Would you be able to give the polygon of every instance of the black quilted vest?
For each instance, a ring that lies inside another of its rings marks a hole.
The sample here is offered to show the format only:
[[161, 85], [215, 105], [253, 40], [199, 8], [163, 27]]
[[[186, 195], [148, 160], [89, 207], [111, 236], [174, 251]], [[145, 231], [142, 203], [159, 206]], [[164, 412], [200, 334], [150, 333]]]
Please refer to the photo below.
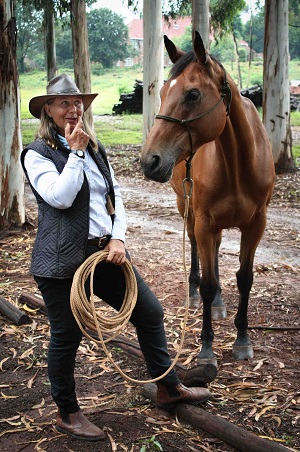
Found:
[[[71, 207], [67, 209], [58, 209], [51, 206], [43, 200], [43, 199], [31, 185], [24, 164], [24, 158], [27, 151], [31, 149], [48, 158], [53, 161], [59, 173], [61, 173], [67, 161], [70, 150], [62, 146], [59, 147], [59, 151], [53, 149], [41, 140], [37, 140], [25, 147], [21, 154], [21, 163], [27, 179], [36, 198], [38, 206], [38, 229], [32, 253], [30, 272], [37, 276], [62, 279], [65, 278], [72, 278], [77, 269], [85, 259], [85, 248], [88, 240], [89, 224], [89, 188], [86, 176], [84, 176], [84, 182]], [[104, 175], [110, 196], [114, 206], [114, 195], [112, 182], [104, 149], [99, 142], [99, 152], [95, 153], [90, 146], [88, 151], [95, 161], [101, 173]]]

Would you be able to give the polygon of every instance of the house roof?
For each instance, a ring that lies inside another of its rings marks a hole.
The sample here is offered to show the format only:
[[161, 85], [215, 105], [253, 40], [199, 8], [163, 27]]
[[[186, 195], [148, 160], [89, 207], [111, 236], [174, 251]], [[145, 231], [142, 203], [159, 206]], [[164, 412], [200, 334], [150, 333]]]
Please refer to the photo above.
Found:
[[[171, 39], [175, 37], [183, 35], [187, 26], [191, 25], [192, 21], [191, 22], [191, 17], [185, 17], [183, 18], [179, 18], [175, 20], [170, 20], [170, 24], [165, 22], [163, 19], [163, 34], [165, 34]], [[143, 39], [143, 19], [134, 19], [128, 24], [129, 32], [129, 39]]]

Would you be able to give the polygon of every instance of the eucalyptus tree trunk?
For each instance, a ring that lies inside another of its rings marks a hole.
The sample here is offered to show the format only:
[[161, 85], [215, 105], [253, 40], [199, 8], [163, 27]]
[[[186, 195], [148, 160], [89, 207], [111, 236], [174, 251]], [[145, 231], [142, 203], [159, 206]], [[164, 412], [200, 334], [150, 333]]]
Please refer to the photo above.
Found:
[[14, 2], [10, 0], [0, 0], [0, 84], [1, 88], [0, 95], [0, 166], [0, 231], [12, 225], [19, 226], [23, 224], [25, 220], [25, 206], [24, 183], [24, 177], [19, 158], [22, 148], [22, 144], [20, 124], [20, 100], [17, 67], [16, 44], [16, 22], [14, 12]]
[[234, 44], [235, 53], [235, 57], [237, 66], [238, 84], [238, 88], [241, 89], [243, 88], [242, 84], [242, 80], [240, 62], [238, 48], [238, 44], [235, 31], [233, 30], [232, 32]]
[[295, 170], [295, 165], [292, 154], [292, 141], [290, 121], [290, 102], [289, 79], [289, 51], [288, 28], [288, 0], [265, 0], [265, 24], [264, 57], [263, 92], [263, 121], [271, 143], [276, 173], [291, 172]]
[[163, 85], [163, 44], [162, 21], [162, 0], [143, 1], [143, 88], [143, 142], [145, 142], [148, 133], [153, 124], [155, 117], [159, 110], [160, 104], [160, 90]]
[[[74, 67], [75, 81], [79, 89], [83, 93], [91, 93], [91, 85], [90, 62], [89, 48], [86, 15], [86, 5], [84, 0], [71, 0], [71, 17], [72, 39], [73, 47]], [[92, 106], [85, 112], [85, 117], [89, 124], [93, 126]], [[102, 33], [100, 29], [98, 33]]]
[[55, 77], [57, 74], [56, 56], [55, 37], [54, 16], [53, 12], [48, 5], [44, 7], [44, 29], [45, 51], [46, 60], [47, 78], [48, 81]]
[[193, 37], [195, 31], [198, 31], [202, 38], [205, 48], [209, 51], [210, 43], [210, 39], [209, 16], [209, 0], [192, 0], [192, 23]]

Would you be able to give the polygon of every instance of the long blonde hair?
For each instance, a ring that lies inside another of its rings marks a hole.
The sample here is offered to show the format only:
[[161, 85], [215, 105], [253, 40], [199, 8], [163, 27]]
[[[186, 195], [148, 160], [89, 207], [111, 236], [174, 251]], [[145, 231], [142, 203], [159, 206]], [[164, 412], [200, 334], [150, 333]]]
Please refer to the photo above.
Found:
[[[47, 144], [54, 149], [58, 149], [58, 143], [55, 137], [55, 133], [54, 132], [59, 133], [58, 129], [55, 123], [51, 117], [47, 114], [43, 106], [41, 113], [40, 120], [40, 124], [35, 138], [44, 140]], [[94, 131], [90, 125], [87, 122], [83, 113], [82, 119], [83, 123], [83, 128], [84, 132], [88, 134], [90, 138], [90, 143], [94, 151], [98, 151], [98, 144], [96, 136]], [[48, 101], [47, 104], [49, 105], [53, 102], [54, 98]]]

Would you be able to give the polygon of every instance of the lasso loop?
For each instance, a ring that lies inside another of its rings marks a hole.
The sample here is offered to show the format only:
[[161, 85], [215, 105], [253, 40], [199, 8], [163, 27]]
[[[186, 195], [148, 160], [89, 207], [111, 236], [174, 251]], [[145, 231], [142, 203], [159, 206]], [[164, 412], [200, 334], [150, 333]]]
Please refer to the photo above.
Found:
[[[106, 317], [100, 316], [96, 309], [93, 290], [93, 281], [95, 268], [98, 263], [106, 260], [108, 253], [107, 249], [93, 254], [82, 263], [75, 273], [71, 289], [70, 300], [71, 308], [76, 321], [81, 331], [88, 339], [101, 344], [106, 355], [109, 360], [122, 377], [131, 382], [142, 384], [159, 381], [167, 375], [175, 366], [182, 351], [188, 315], [188, 298], [187, 298], [181, 338], [177, 353], [170, 367], [160, 376], [156, 378], [148, 380], [142, 380], [134, 379], [125, 374], [113, 359], [110, 352], [106, 347], [106, 343], [113, 339], [122, 331], [124, 331], [130, 319], [131, 315], [136, 303], [138, 293], [136, 279], [131, 263], [126, 259], [124, 264], [121, 266], [125, 276], [126, 288], [123, 303], [119, 312], [113, 317]], [[85, 284], [90, 276], [90, 300], [86, 298]], [[87, 328], [98, 333], [99, 340], [89, 334], [86, 330]], [[103, 333], [113, 333], [110, 338], [104, 340]]]

